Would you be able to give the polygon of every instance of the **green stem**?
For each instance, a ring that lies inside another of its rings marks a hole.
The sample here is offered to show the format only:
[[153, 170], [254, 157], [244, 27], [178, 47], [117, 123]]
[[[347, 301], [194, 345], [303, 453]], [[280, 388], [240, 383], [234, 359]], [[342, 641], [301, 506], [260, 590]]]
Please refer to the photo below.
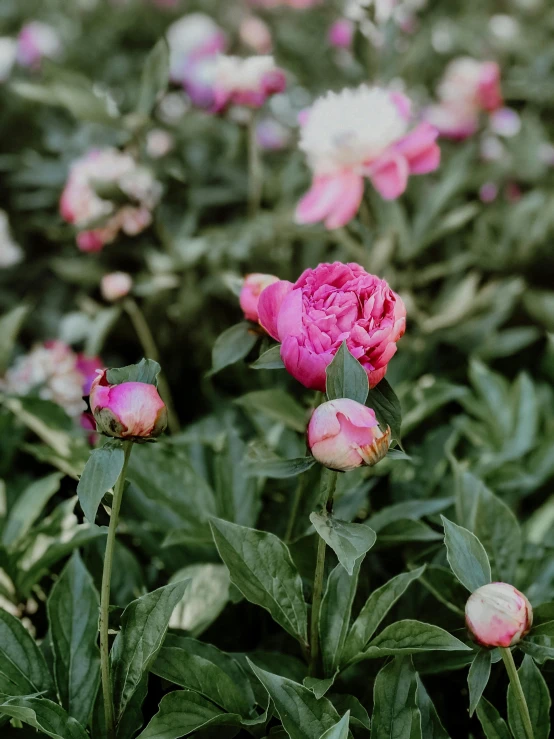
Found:
[[112, 507], [105, 552], [101, 589], [100, 622], [99, 621], [100, 636], [101, 675], [106, 725], [107, 732], [109, 739], [115, 739], [116, 732], [109, 660], [109, 605], [111, 580], [116, 534], [127, 468], [133, 442], [129, 441], [123, 441], [124, 459], [122, 470], [114, 488]]
[[303, 495], [308, 477], [308, 475], [305, 471], [300, 477], [298, 481], [294, 495], [293, 501], [287, 524], [284, 540], [287, 544], [291, 541], [294, 531], [295, 524], [299, 508]]
[[[137, 303], [133, 298], [127, 297], [123, 302], [123, 307], [129, 317], [146, 356], [160, 363], [160, 355], [155, 341], [145, 318]], [[178, 433], [180, 429], [178, 417], [175, 411], [174, 405], [169, 385], [162, 370], [158, 378], [158, 383], [161, 397], [167, 407], [168, 417], [168, 426], [172, 434]]]
[[249, 188], [248, 201], [248, 214], [250, 218], [254, 218], [259, 210], [262, 196], [263, 180], [263, 171], [261, 158], [256, 135], [256, 115], [252, 114], [248, 126], [248, 184]]
[[526, 700], [513, 658], [512, 652], [509, 648], [501, 647], [500, 650], [509, 678], [519, 709], [522, 721], [527, 739], [534, 739], [533, 728]]
[[[323, 538], [319, 537], [316, 559], [316, 565], [314, 577], [311, 619], [310, 638], [310, 676], [316, 676], [318, 670], [319, 650], [319, 618], [323, 593], [323, 585], [325, 564], [326, 544]], [[326, 470], [322, 477], [322, 492], [324, 496], [323, 504], [325, 509], [328, 513], [332, 512], [333, 502], [333, 497], [335, 492], [338, 474], [336, 471]]]

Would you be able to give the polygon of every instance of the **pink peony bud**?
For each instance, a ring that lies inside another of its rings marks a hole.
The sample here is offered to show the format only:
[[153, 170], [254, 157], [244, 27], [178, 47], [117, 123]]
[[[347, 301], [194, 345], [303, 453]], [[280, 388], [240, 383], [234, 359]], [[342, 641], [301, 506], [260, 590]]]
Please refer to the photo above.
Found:
[[334, 22], [330, 28], [328, 34], [328, 40], [331, 45], [337, 48], [349, 49], [352, 43], [355, 27], [354, 23], [350, 20], [345, 18], [341, 18]]
[[326, 402], [315, 409], [308, 426], [308, 444], [315, 459], [323, 465], [334, 470], [347, 471], [363, 465], [373, 466], [387, 454], [391, 439], [390, 427], [384, 433], [380, 429], [373, 410], [351, 399], [343, 398]]
[[239, 299], [240, 305], [244, 313], [246, 319], [258, 323], [258, 303], [261, 292], [268, 286], [280, 280], [279, 278], [273, 275], [257, 273], [253, 273], [246, 276], [241, 291]]
[[118, 385], [109, 385], [107, 378], [107, 369], [98, 374], [91, 387], [89, 402], [99, 431], [109, 436], [126, 440], [143, 441], [155, 438], [163, 432], [167, 425], [167, 411], [155, 385], [139, 382], [125, 382]]
[[131, 290], [133, 283], [131, 276], [125, 272], [119, 271], [107, 274], [102, 277], [100, 287], [103, 298], [111, 303], [127, 295]]
[[510, 584], [502, 582], [494, 582], [483, 586], [474, 591], [467, 601], [465, 610], [466, 624], [472, 638], [479, 644], [486, 647], [509, 647], [518, 643], [530, 630], [533, 620], [532, 608], [526, 596]]

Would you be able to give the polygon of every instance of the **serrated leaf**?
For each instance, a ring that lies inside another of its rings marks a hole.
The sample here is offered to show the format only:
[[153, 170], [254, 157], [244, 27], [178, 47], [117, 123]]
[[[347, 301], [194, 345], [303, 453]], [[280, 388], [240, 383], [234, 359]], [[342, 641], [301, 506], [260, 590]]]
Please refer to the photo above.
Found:
[[378, 421], [382, 428], [390, 427], [392, 439], [400, 443], [401, 437], [402, 411], [400, 402], [394, 391], [386, 379], [382, 379], [377, 386], [369, 390], [368, 396], [365, 404], [374, 410]]
[[341, 521], [328, 514], [321, 514], [313, 512], [310, 516], [310, 520], [318, 533], [335, 553], [348, 574], [352, 576], [357, 559], [365, 555], [376, 542], [376, 533], [366, 525]]
[[52, 739], [89, 739], [84, 729], [75, 719], [70, 716], [58, 705], [47, 699], [31, 696], [15, 697], [0, 703], [0, 714], [17, 719], [31, 726]]
[[445, 531], [445, 543], [447, 550], [447, 559], [452, 570], [461, 583], [471, 592], [482, 586], [491, 582], [491, 570], [489, 560], [483, 545], [473, 533], [441, 516]]
[[151, 359], [142, 358], [139, 363], [119, 368], [108, 368], [106, 375], [106, 379], [110, 385], [118, 385], [127, 382], [141, 382], [147, 384], [151, 384], [157, 387], [157, 378], [161, 370], [159, 363]]
[[489, 650], [484, 649], [480, 649], [477, 653], [470, 667], [468, 674], [468, 685], [470, 700], [469, 715], [472, 716], [477, 707], [489, 680], [491, 669], [491, 654]]
[[414, 654], [419, 652], [432, 651], [471, 651], [471, 648], [443, 629], [437, 626], [413, 620], [401, 620], [389, 625], [377, 637], [371, 641], [363, 654], [363, 659], [392, 655]]
[[494, 706], [483, 697], [482, 697], [476, 709], [477, 715], [487, 739], [513, 739], [506, 723]]
[[53, 473], [30, 484], [18, 497], [10, 511], [4, 528], [2, 532], [2, 542], [8, 549], [13, 546], [28, 532], [48, 501], [59, 489], [61, 480], [63, 476], [61, 473]]
[[220, 555], [229, 570], [232, 582], [249, 601], [266, 608], [272, 616], [285, 630], [304, 644], [307, 644], [307, 606], [304, 599], [301, 578], [293, 562], [287, 547], [279, 538], [272, 534], [241, 526], [219, 519], [212, 519], [211, 523], [214, 540]]
[[29, 633], [19, 620], [4, 610], [0, 608], [0, 694], [7, 696], [23, 696], [41, 692], [52, 693], [54, 689], [52, 681], [44, 656]]
[[326, 731], [321, 735], [320, 739], [348, 739], [349, 734], [350, 712], [347, 712], [337, 724]]
[[47, 605], [50, 636], [54, 658], [54, 675], [62, 706], [67, 710], [68, 714], [86, 726], [93, 707], [100, 680], [100, 659], [97, 645], [98, 629], [99, 598], [91, 577], [76, 551], [52, 588]]
[[162, 37], [155, 45], [145, 59], [143, 67], [141, 85], [137, 107], [137, 112], [147, 115], [149, 115], [157, 101], [165, 91], [169, 82], [169, 48], [167, 40]]
[[250, 365], [250, 368], [258, 370], [265, 369], [265, 370], [278, 369], [284, 369], [285, 366], [281, 358], [281, 345], [278, 344], [271, 347], [258, 357], [258, 359]]
[[81, 507], [85, 516], [90, 523], [94, 523], [98, 507], [102, 498], [116, 483], [123, 468], [125, 455], [122, 446], [110, 444], [101, 448], [92, 451], [79, 480], [77, 488], [77, 493]]
[[[530, 656], [525, 655], [521, 665], [517, 672], [528, 707], [534, 734], [534, 739], [547, 739], [551, 736], [550, 729], [550, 711], [551, 701], [549, 689], [540, 671]], [[510, 728], [515, 737], [526, 737], [525, 730], [515, 692], [510, 682], [508, 689], [508, 719]]]
[[326, 393], [328, 401], [340, 398], [348, 398], [357, 402], [364, 404], [368, 395], [369, 389], [368, 375], [358, 360], [353, 357], [348, 348], [344, 340], [330, 364], [326, 367]]
[[410, 657], [396, 657], [393, 661], [383, 667], [377, 675], [374, 686], [374, 703], [371, 734], [373, 739], [422, 739], [421, 726], [421, 715], [416, 702], [417, 676]]
[[229, 328], [219, 335], [214, 343], [212, 350], [212, 368], [209, 374], [214, 374], [218, 372], [222, 369], [237, 362], [247, 356], [257, 341], [259, 336], [253, 328], [251, 323], [246, 322], [241, 322]]

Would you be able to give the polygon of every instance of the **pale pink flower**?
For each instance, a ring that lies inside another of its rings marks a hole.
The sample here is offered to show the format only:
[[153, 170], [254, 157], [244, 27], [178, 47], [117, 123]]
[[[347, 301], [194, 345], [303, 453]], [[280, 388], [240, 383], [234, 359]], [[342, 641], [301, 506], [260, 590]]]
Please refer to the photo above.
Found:
[[23, 66], [38, 69], [43, 58], [56, 59], [61, 55], [62, 49], [62, 44], [59, 34], [55, 28], [48, 24], [37, 21], [31, 21], [24, 26], [21, 30], [18, 37], [17, 58], [18, 63]]
[[346, 397], [323, 403], [315, 409], [309, 422], [307, 434], [308, 445], [314, 458], [323, 465], [331, 469], [342, 471], [348, 471], [363, 465], [372, 466], [382, 459], [387, 453], [390, 443], [390, 428], [385, 433], [380, 430], [374, 410]]
[[493, 112], [490, 117], [490, 127], [492, 132], [497, 135], [502, 137], [509, 138], [517, 135], [521, 129], [521, 119], [517, 111], [507, 107], [503, 107]]
[[107, 371], [105, 370], [98, 374], [92, 385], [90, 395], [90, 406], [99, 431], [109, 436], [123, 439], [146, 440], [159, 436], [167, 427], [167, 411], [155, 385], [139, 382], [126, 382], [116, 385], [109, 385], [107, 378]]
[[246, 276], [244, 280], [239, 299], [240, 305], [246, 319], [258, 323], [258, 303], [261, 292], [269, 285], [279, 281], [279, 278], [273, 275], [258, 273], [253, 273]]
[[386, 281], [368, 273], [358, 264], [336, 262], [332, 264], [321, 264], [314, 269], [307, 269], [294, 284], [283, 279], [263, 289], [258, 302], [259, 322], [264, 329], [281, 344], [281, 356], [287, 371], [308, 388], [324, 391], [326, 383], [326, 370], [343, 341], [368, 374], [370, 387], [374, 387], [385, 376], [388, 363], [397, 351], [396, 343], [405, 332], [406, 310], [402, 299], [392, 291]]
[[271, 50], [273, 45], [271, 32], [267, 24], [260, 18], [256, 16], [247, 16], [241, 22], [239, 29], [240, 40], [247, 46], [254, 50], [257, 54], [268, 54]]
[[498, 193], [498, 188], [496, 184], [492, 182], [487, 182], [482, 185], [479, 190], [479, 196], [480, 200], [484, 203], [490, 203], [497, 199]]
[[166, 156], [174, 147], [174, 139], [171, 133], [160, 128], [150, 130], [146, 137], [146, 151], [149, 157], [156, 159]]
[[296, 213], [297, 222], [303, 224], [323, 221], [329, 230], [343, 226], [354, 217], [362, 200], [364, 188], [364, 178], [368, 178], [383, 198], [389, 200], [397, 198], [406, 190], [409, 175], [429, 173], [439, 167], [440, 151], [436, 143], [437, 130], [428, 123], [421, 123], [410, 131], [411, 105], [407, 96], [377, 87], [371, 88], [364, 85], [356, 89], [345, 89], [339, 93], [330, 93], [316, 101], [310, 110], [303, 113], [299, 147], [306, 154], [314, 175], [312, 187], [299, 203]]
[[509, 647], [518, 643], [530, 630], [533, 620], [533, 613], [531, 605], [525, 595], [508, 583], [500, 582], [495, 582], [485, 585], [474, 591], [467, 601], [465, 610], [466, 624], [469, 632], [473, 639], [479, 644], [486, 647]]
[[107, 274], [102, 277], [100, 287], [101, 293], [104, 299], [110, 302], [115, 301], [127, 295], [131, 290], [133, 283], [132, 277], [127, 272], [117, 271], [112, 273]]
[[264, 118], [257, 123], [256, 130], [256, 140], [258, 145], [262, 150], [271, 151], [279, 151], [285, 149], [291, 142], [291, 130], [273, 118]]
[[340, 18], [333, 23], [328, 32], [328, 39], [330, 44], [335, 47], [344, 49], [348, 49], [351, 47], [356, 25], [351, 20], [344, 18]]
[[286, 86], [286, 80], [284, 72], [276, 65], [272, 56], [256, 56], [245, 58], [221, 55], [217, 59], [214, 78], [214, 109], [218, 112], [222, 111], [230, 105], [237, 105], [252, 108], [260, 108], [269, 97], [277, 93], [283, 92]]

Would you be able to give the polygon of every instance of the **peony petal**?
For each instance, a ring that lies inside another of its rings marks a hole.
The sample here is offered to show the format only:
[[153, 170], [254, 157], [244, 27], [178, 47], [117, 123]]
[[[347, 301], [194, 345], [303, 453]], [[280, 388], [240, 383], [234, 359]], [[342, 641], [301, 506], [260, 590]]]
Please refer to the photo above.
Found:
[[324, 219], [331, 214], [334, 209], [340, 206], [343, 193], [344, 184], [341, 175], [330, 176], [315, 178], [311, 188], [298, 204], [295, 216], [296, 222], [300, 224], [307, 224], [316, 223]]
[[293, 284], [285, 280], [280, 280], [267, 287], [261, 292], [258, 303], [258, 320], [260, 324], [273, 339], [280, 341], [279, 337], [277, 323], [278, 315], [283, 301], [286, 296], [293, 288]]
[[305, 347], [300, 345], [297, 337], [289, 336], [284, 339], [281, 348], [281, 356], [288, 372], [292, 375], [307, 388], [317, 390], [324, 392], [326, 383], [326, 368], [333, 358], [333, 353], [315, 354]]
[[283, 341], [286, 337], [291, 336], [301, 337], [304, 332], [303, 320], [302, 291], [299, 289], [293, 289], [286, 294], [282, 301], [277, 318], [277, 328], [279, 340]]
[[393, 200], [400, 196], [405, 190], [407, 186], [409, 171], [409, 166], [406, 158], [391, 150], [375, 161], [371, 166], [369, 170], [370, 178], [374, 187], [385, 200]]
[[336, 206], [328, 216], [325, 221], [325, 225], [327, 229], [331, 230], [342, 227], [352, 219], [358, 211], [363, 197], [364, 187], [364, 182], [361, 176], [352, 173], [348, 178], [343, 177], [343, 189], [342, 198], [337, 202]]
[[440, 149], [436, 143], [436, 139], [438, 135], [438, 130], [433, 126], [427, 122], [423, 122], [395, 145], [396, 150], [401, 154], [406, 157], [411, 174], [424, 174], [433, 171], [438, 168], [440, 161]]

